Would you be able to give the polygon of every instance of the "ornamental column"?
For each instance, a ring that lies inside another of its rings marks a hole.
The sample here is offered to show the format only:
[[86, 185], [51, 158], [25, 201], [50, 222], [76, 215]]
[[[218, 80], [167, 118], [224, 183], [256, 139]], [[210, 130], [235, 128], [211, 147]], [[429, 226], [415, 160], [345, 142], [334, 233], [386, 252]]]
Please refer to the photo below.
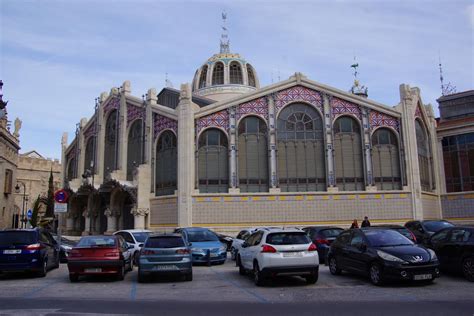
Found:
[[74, 228], [74, 223], [75, 219], [72, 212], [68, 212], [66, 215], [66, 230], [67, 234], [71, 234], [72, 231], [73, 233], [75, 226]]
[[331, 100], [332, 96], [323, 93], [323, 104], [324, 120], [324, 124], [326, 148], [326, 156], [327, 182], [328, 192], [337, 192], [338, 188], [336, 187], [334, 167], [334, 154], [332, 134], [332, 123]]
[[232, 106], [229, 110], [229, 132], [230, 136], [229, 153], [229, 178], [230, 180], [229, 193], [239, 193], [240, 189], [237, 186], [237, 173], [236, 140], [236, 108]]
[[149, 209], [147, 208], [141, 208], [133, 207], [131, 211], [131, 213], [134, 217], [134, 228], [137, 229], [145, 229], [146, 227], [146, 220], [145, 222], [146, 217], [149, 213]]
[[276, 139], [275, 116], [275, 112], [274, 99], [273, 95], [269, 95], [267, 101], [268, 99], [269, 123], [269, 149], [270, 181], [270, 187], [269, 191], [272, 193], [279, 193], [280, 189], [278, 188], [277, 175], [277, 170], [276, 147]]
[[375, 191], [377, 188], [373, 184], [373, 172], [371, 154], [371, 148], [370, 129], [369, 120], [370, 110], [362, 106], [362, 121], [364, 141], [364, 152], [366, 171], [366, 191]]
[[117, 231], [117, 219], [116, 212], [114, 212], [109, 208], [111, 207], [106, 207], [104, 214], [106, 216], [107, 220], [107, 229], [105, 233], [110, 235]]
[[89, 212], [87, 208], [88, 207], [86, 207], [83, 212], [82, 215], [85, 219], [85, 227], [83, 233], [82, 231], [82, 236], [85, 236], [90, 235], [91, 229], [91, 217]]

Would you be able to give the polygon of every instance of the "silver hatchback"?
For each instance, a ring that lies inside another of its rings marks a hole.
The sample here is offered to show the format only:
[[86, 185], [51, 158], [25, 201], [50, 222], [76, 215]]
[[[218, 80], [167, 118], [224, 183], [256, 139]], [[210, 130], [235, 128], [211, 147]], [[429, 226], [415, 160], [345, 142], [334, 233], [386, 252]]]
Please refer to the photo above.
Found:
[[161, 234], [159, 235], [150, 235], [141, 250], [138, 263], [138, 282], [145, 282], [147, 276], [154, 275], [184, 275], [186, 281], [192, 281], [193, 276], [192, 271], [192, 259], [191, 250], [183, 238], [180, 234]]

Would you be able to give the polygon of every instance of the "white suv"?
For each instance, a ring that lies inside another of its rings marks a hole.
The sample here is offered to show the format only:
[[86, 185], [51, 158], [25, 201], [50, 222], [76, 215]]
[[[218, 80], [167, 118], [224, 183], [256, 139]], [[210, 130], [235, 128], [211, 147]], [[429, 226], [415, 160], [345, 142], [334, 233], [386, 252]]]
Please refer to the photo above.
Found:
[[131, 229], [129, 230], [123, 230], [115, 232], [114, 235], [119, 235], [123, 237], [129, 246], [133, 246], [132, 252], [133, 260], [134, 264], [138, 266], [138, 258], [140, 251], [149, 235], [152, 231], [140, 229]]
[[309, 285], [317, 282], [319, 273], [319, 259], [317, 249], [305, 232], [298, 229], [263, 228], [256, 231], [251, 234], [242, 245], [237, 257], [237, 263], [240, 275], [245, 275], [249, 271], [253, 271], [254, 281], [257, 286], [263, 285], [268, 278], [280, 275], [294, 275], [303, 277]]

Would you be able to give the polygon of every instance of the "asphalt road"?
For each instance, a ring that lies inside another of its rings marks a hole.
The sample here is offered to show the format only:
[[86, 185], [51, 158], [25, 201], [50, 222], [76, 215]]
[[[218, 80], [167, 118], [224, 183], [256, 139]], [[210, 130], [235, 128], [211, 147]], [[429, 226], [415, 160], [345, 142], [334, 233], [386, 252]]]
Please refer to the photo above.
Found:
[[199, 266], [194, 268], [194, 281], [186, 282], [175, 278], [157, 279], [152, 282], [141, 284], [137, 283], [137, 270], [127, 274], [124, 281], [118, 281], [108, 278], [88, 278], [73, 284], [69, 282], [66, 265], [61, 265], [60, 269], [50, 271], [45, 279], [19, 275], [0, 275], [0, 315], [58, 315], [93, 314], [105, 315], [109, 314], [200, 315], [380, 315], [474, 315], [474, 283], [469, 282], [458, 276], [444, 275], [432, 284], [393, 283], [380, 287], [372, 286], [366, 278], [345, 274], [338, 276], [331, 276], [326, 266], [321, 266], [319, 279], [316, 285], [306, 285], [305, 280], [295, 277], [287, 277], [275, 280], [265, 287], [256, 287], [251, 278], [240, 276], [232, 260], [223, 265], [209, 267]]

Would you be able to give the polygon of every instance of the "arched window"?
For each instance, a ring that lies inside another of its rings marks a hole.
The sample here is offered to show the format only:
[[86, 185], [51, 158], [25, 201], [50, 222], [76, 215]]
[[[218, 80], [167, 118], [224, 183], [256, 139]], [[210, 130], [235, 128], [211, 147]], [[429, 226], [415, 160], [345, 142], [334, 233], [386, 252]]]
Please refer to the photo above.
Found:
[[217, 62], [214, 66], [213, 70], [212, 79], [212, 85], [223, 85], [224, 83], [224, 66], [222, 62]]
[[71, 158], [68, 163], [67, 168], [67, 173], [66, 171], [67, 176], [67, 180], [70, 181], [74, 178], [75, 160], [75, 158]]
[[218, 129], [212, 128], [205, 131], [200, 135], [198, 145], [198, 177], [199, 191], [203, 193], [215, 193], [228, 192], [229, 175], [228, 166], [228, 141], [226, 135]]
[[177, 188], [177, 140], [175, 134], [170, 131], [164, 131], [158, 139], [156, 150], [155, 177], [155, 196], [168, 195], [172, 195]]
[[434, 188], [433, 182], [432, 165], [432, 160], [430, 146], [428, 137], [425, 129], [421, 122], [417, 119], [415, 122], [415, 126], [417, 146], [420, 178], [421, 185], [422, 191], [432, 191]]
[[204, 67], [203, 65], [201, 72], [199, 82], [199, 86], [198, 84], [199, 89], [204, 88], [206, 86], [206, 82], [208, 66], [206, 64]]
[[128, 137], [127, 156], [127, 180], [132, 181], [136, 169], [139, 165], [143, 163], [143, 145], [144, 147], [143, 138], [143, 121], [140, 119], [134, 121], [130, 128]]
[[232, 61], [230, 65], [230, 83], [233, 84], [243, 84], [243, 80], [242, 71], [241, 67], [239, 63], [235, 61]]
[[321, 115], [312, 107], [305, 104], [296, 103], [286, 107], [279, 113], [277, 124], [278, 172], [279, 184], [281, 191], [286, 192], [309, 191], [326, 191], [325, 152], [324, 148], [323, 125]]
[[248, 81], [248, 85], [254, 87], [256, 87], [256, 81], [253, 69], [250, 64], [247, 64], [247, 69]]
[[118, 118], [117, 111], [113, 110], [108, 117], [106, 124], [105, 131], [104, 157], [104, 177], [106, 178], [112, 171], [116, 170], [117, 165], [118, 147], [118, 133], [117, 135]]
[[245, 117], [240, 123], [238, 130], [238, 167], [239, 185], [241, 192], [268, 192], [268, 159], [267, 128], [265, 122], [257, 117], [253, 116]]
[[95, 163], [94, 159], [95, 153], [95, 136], [92, 136], [88, 138], [85, 151], [84, 170], [84, 171], [88, 170], [91, 172], [91, 176], [95, 168], [94, 167]]
[[359, 191], [365, 189], [361, 135], [359, 124], [352, 118], [347, 116], [343, 116], [336, 120], [334, 124], [334, 140], [335, 162], [335, 167], [336, 183], [339, 189], [343, 191]]
[[398, 190], [402, 189], [398, 141], [395, 134], [390, 130], [386, 128], [377, 129], [372, 136], [372, 155], [373, 175], [375, 184], [379, 190]]

